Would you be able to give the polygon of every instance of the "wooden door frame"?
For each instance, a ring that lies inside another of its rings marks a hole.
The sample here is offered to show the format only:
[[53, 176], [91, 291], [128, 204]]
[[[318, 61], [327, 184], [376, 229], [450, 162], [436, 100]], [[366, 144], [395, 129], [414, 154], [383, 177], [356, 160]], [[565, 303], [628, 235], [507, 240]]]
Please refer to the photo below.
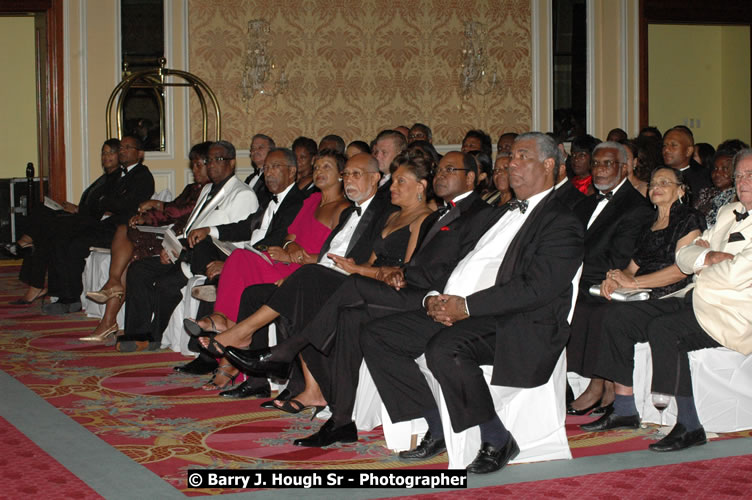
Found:
[[[46, 130], [41, 130], [39, 135], [42, 143], [38, 145], [40, 163], [37, 167], [37, 175], [45, 174], [49, 177], [48, 194], [56, 199], [66, 200], [66, 172], [64, 130], [64, 112], [63, 21], [63, 0], [3, 0], [0, 4], [0, 14], [21, 15], [25, 14], [44, 15], [46, 27], [44, 41], [44, 50], [37, 49], [37, 54], [42, 54], [43, 60], [36, 63], [44, 69], [43, 79], [40, 83], [44, 91], [37, 99], [43, 118], [42, 123], [46, 122]], [[44, 192], [40, 189], [40, 196]]]
[[[649, 125], [649, 98], [648, 94], [649, 86], [648, 63], [648, 24], [677, 24], [726, 25], [749, 26], [750, 32], [751, 60], [752, 58], [752, 3], [748, 0], [725, 0], [721, 1], [695, 0], [640, 0], [639, 11], [639, 74], [640, 84], [639, 123], [640, 129]], [[752, 59], [750, 65], [750, 73], [752, 78]], [[752, 99], [752, 87], [749, 93]]]

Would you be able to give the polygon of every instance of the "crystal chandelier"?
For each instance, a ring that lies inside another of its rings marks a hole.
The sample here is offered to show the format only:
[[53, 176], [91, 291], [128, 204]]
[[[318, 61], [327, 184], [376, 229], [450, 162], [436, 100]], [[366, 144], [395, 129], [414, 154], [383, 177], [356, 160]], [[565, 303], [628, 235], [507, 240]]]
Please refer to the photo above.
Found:
[[465, 39], [462, 51], [462, 60], [460, 80], [460, 93], [464, 99], [468, 99], [473, 93], [484, 96], [497, 92], [497, 85], [498, 81], [496, 67], [490, 64], [487, 54], [486, 43], [487, 31], [484, 24], [473, 21], [465, 22], [464, 34]]
[[274, 96], [284, 93], [288, 85], [288, 81], [283, 68], [275, 82], [272, 76], [276, 71], [277, 67], [268, 50], [270, 27], [269, 23], [261, 18], [248, 21], [248, 36], [243, 66], [243, 75], [241, 84], [242, 100], [246, 102], [251, 100], [256, 94]]

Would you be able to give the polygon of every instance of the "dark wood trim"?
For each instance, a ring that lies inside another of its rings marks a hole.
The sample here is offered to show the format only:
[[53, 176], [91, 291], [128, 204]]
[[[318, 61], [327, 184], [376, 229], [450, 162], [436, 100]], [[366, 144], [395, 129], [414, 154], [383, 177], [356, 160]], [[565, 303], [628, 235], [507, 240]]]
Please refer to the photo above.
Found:
[[67, 199], [66, 188], [66, 166], [64, 132], [64, 71], [63, 8], [63, 0], [53, 0], [50, 8], [47, 12], [47, 82], [48, 88], [47, 98], [49, 103], [48, 130], [49, 158], [49, 193], [54, 199], [63, 200]]
[[[696, 0], [640, 0], [639, 11], [639, 26], [640, 104], [639, 119], [641, 128], [649, 125], [648, 33], [648, 24], [695, 24], [710, 25], [714, 24], [729, 25], [747, 25], [750, 29], [750, 45], [752, 54], [752, 3], [748, 0], [728, 0], [718, 1]], [[750, 66], [750, 72], [752, 76], [752, 60]], [[752, 98], [752, 88], [750, 94]]]
[[[45, 93], [40, 103], [48, 130], [42, 130], [40, 135], [44, 144], [39, 144], [40, 158], [41, 165], [37, 165], [37, 173], [49, 176], [48, 192], [54, 199], [66, 200], [66, 171], [64, 133], [63, 40], [63, 0], [3, 0], [0, 4], [0, 14], [18, 15], [43, 14], [45, 17], [44, 50], [37, 50], [37, 54], [42, 54], [44, 61], [37, 61], [38, 65], [43, 66], [41, 88]], [[42, 188], [40, 196], [45, 194]]]

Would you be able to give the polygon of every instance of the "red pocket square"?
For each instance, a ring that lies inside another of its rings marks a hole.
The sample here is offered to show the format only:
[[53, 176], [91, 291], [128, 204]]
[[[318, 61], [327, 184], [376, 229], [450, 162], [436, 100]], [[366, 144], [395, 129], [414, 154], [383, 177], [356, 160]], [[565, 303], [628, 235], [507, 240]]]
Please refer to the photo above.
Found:
[[448, 226], [444, 226], [439, 229], [442, 231], [448, 231], [450, 230]]

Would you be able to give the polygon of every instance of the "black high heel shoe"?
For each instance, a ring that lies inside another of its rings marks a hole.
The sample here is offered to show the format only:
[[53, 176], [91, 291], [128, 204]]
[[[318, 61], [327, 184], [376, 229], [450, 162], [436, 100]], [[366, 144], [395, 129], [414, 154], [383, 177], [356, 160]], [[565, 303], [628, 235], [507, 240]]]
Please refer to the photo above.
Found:
[[570, 403], [567, 408], [567, 415], [573, 415], [580, 416], [589, 414], [591, 412], [595, 409], [600, 407], [601, 400], [598, 400], [597, 402], [590, 406], [584, 409], [578, 410], [572, 407]]
[[283, 402], [282, 406], [273, 405], [273, 409], [281, 410], [287, 413], [297, 414], [309, 408], [314, 408], [313, 414], [311, 418], [311, 422], [317, 415], [317, 414], [326, 408], [326, 405], [322, 406], [315, 405], [313, 406], [308, 406], [304, 405], [296, 399], [290, 399]]

